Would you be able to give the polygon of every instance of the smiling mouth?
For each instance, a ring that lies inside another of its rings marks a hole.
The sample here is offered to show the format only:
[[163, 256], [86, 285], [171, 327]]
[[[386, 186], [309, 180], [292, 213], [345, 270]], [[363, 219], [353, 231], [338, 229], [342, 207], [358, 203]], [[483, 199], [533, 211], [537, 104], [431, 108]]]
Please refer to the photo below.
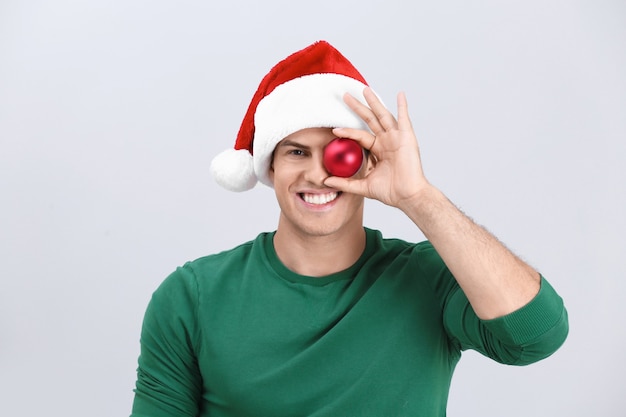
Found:
[[330, 192], [323, 194], [319, 194], [299, 193], [300, 198], [309, 204], [318, 205], [323, 205], [328, 203], [336, 199], [342, 192]]

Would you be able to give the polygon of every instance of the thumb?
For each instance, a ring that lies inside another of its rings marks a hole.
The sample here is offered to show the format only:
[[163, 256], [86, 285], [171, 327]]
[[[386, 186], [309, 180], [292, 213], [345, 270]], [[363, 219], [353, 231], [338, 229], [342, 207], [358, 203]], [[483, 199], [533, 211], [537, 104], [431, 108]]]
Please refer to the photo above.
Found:
[[344, 192], [365, 196], [367, 189], [364, 179], [355, 179], [332, 176], [324, 179], [324, 185], [338, 190]]

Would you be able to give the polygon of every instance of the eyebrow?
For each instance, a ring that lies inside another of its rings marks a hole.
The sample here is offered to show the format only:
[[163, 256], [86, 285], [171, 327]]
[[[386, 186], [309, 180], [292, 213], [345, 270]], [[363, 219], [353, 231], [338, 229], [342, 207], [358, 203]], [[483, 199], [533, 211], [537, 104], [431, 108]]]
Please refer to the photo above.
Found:
[[310, 150], [310, 147], [293, 140], [289, 139], [285, 139], [278, 144], [278, 147], [288, 147], [290, 146], [305, 150]]

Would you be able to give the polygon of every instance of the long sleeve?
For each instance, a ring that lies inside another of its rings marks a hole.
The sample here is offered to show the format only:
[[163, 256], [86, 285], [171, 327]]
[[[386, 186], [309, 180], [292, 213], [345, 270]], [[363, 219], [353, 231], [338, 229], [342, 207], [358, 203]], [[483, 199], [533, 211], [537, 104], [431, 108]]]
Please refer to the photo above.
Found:
[[512, 365], [526, 365], [548, 357], [562, 345], [568, 335], [568, 317], [563, 301], [546, 279], [542, 277], [540, 291], [527, 305], [507, 315], [491, 320], [482, 320], [476, 316], [467, 298], [452, 275], [429, 242], [418, 246], [419, 267], [432, 279], [432, 285], [442, 305], [444, 326], [451, 340], [460, 350], [473, 349], [499, 362]]
[[131, 417], [166, 417], [197, 416], [201, 395], [202, 383], [194, 349], [198, 337], [196, 320], [197, 296], [195, 278], [192, 273], [184, 268], [180, 268], [167, 278], [153, 295], [145, 314], [140, 341], [141, 348], [133, 408]]

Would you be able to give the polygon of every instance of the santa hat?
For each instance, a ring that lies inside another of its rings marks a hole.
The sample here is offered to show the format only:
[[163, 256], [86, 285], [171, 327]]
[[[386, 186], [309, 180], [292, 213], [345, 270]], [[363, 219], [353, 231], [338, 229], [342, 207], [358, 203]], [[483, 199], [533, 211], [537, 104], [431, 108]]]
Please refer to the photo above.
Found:
[[269, 172], [273, 152], [275, 147], [283, 138], [301, 129], [317, 127], [345, 127], [361, 129], [367, 129], [367, 125], [347, 107], [343, 100], [343, 95], [347, 92], [364, 103], [363, 91], [367, 84], [364, 78], [344, 56], [327, 42], [319, 41], [291, 55], [274, 66], [261, 82], [249, 106], [237, 136], [234, 148], [224, 151], [216, 156], [211, 163], [211, 172], [216, 181], [225, 188], [232, 191], [244, 191], [253, 188], [258, 181], [272, 187]]

